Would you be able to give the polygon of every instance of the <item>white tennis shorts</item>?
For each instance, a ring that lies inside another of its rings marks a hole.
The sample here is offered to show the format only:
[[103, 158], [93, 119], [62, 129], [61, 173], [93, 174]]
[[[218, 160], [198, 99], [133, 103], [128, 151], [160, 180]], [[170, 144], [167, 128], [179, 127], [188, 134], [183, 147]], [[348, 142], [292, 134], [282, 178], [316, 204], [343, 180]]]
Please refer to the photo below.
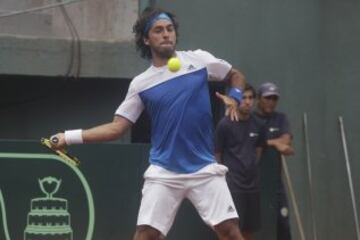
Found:
[[239, 218], [226, 182], [225, 175], [228, 170], [226, 166], [215, 163], [209, 165], [194, 173], [188, 174], [180, 174], [169, 171], [159, 166], [151, 165], [144, 174], [145, 181], [142, 192], [142, 198], [138, 218], [137, 225], [148, 225], [160, 231], [162, 235], [166, 236], [172, 225], [178, 209], [184, 198], [188, 198], [196, 208], [203, 221], [212, 227], [228, 219]]

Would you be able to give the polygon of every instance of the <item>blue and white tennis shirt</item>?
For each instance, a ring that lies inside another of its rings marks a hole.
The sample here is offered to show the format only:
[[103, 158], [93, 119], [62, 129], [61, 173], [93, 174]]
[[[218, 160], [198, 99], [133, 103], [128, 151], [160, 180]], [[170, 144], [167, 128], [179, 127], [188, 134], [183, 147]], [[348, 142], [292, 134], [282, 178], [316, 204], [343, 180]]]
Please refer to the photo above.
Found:
[[158, 68], [153, 66], [149, 67], [146, 71], [134, 78], [130, 84], [126, 98], [116, 111], [116, 115], [122, 116], [135, 123], [142, 111], [146, 108], [151, 120], [151, 138], [150, 163], [156, 165], [160, 166], [170, 171], [178, 173], [192, 173], [197, 171], [207, 165], [215, 162], [214, 157], [214, 146], [213, 123], [208, 86], [208, 79], [213, 80], [223, 80], [231, 68], [231, 65], [224, 60], [218, 59], [206, 51], [198, 50], [194, 51], [177, 51], [176, 54], [181, 62], [181, 69], [174, 73], [169, 71], [166, 65]]

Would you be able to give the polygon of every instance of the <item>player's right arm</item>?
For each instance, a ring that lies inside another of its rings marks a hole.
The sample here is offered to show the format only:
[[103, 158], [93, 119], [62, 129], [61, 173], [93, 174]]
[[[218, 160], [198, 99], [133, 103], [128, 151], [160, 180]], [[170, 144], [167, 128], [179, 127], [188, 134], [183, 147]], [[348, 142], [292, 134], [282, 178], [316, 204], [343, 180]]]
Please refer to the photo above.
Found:
[[[76, 144], [89, 143], [103, 142], [110, 141], [114, 140], [123, 136], [126, 132], [139, 117], [141, 113], [144, 109], [144, 105], [139, 95], [138, 85], [140, 81], [136, 78], [130, 83], [130, 85], [127, 94], [124, 101], [120, 105], [116, 111], [115, 116], [112, 122], [100, 125], [89, 129], [83, 130], [80, 129], [74, 130], [65, 131], [65, 133], [59, 133], [51, 137], [51, 141], [53, 149], [61, 149], [68, 145]], [[53, 140], [56, 136], [57, 141], [53, 141]]]
[[84, 143], [87, 143], [102, 142], [115, 140], [119, 138], [124, 135], [128, 129], [132, 126], [132, 122], [125, 118], [120, 116], [115, 116], [113, 121], [110, 123], [104, 124], [87, 130], [83, 131], [82, 135], [83, 137]]
[[[91, 143], [111, 141], [119, 138], [125, 134], [127, 130], [131, 127], [133, 123], [127, 119], [123, 117], [119, 116], [115, 116], [112, 122], [100, 125], [89, 129], [83, 130], [77, 130], [79, 135], [79, 140], [81, 137], [82, 143]], [[65, 133], [57, 133], [50, 138], [52, 139], [57, 138], [57, 142], [51, 141], [52, 147], [55, 149], [63, 149], [65, 146], [70, 145], [69, 140], [70, 139], [66, 139]]]

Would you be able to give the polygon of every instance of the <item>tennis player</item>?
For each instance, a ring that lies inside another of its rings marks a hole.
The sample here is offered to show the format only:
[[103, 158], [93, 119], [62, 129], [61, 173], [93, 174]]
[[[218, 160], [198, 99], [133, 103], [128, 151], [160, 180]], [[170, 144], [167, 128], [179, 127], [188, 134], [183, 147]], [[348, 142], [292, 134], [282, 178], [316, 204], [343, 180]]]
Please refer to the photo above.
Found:
[[[126, 98], [116, 110], [114, 120], [109, 123], [85, 130], [79, 129], [67, 131], [53, 135], [60, 140], [52, 145], [55, 149], [62, 148], [66, 145], [110, 141], [121, 137], [136, 121], [144, 109], [148, 112], [151, 120], [151, 147], [149, 159], [150, 165], [144, 174], [145, 181], [142, 191], [142, 197], [134, 240], [157, 240], [167, 234], [173, 223], [177, 211], [183, 199], [188, 198], [195, 207], [203, 220], [214, 229], [219, 239], [226, 240], [238, 240], [242, 238], [238, 225], [238, 216], [225, 179], [225, 175], [228, 169], [223, 165], [217, 164], [214, 157], [214, 146], [213, 125], [207, 79], [229, 82], [231, 89], [228, 96], [216, 93], [228, 108], [231, 120], [238, 120], [236, 108], [242, 98], [241, 91], [245, 83], [243, 74], [236, 70], [226, 61], [216, 58], [208, 52], [202, 50], [190, 51], [176, 51], [178, 28], [178, 22], [172, 13], [156, 9], [146, 8], [134, 25], [136, 46], [142, 57], [151, 60], [151, 66], [144, 72], [134, 78], [130, 84]], [[176, 72], [171, 72], [167, 67], [167, 62], [170, 57], [177, 57], [181, 63], [181, 68]]]

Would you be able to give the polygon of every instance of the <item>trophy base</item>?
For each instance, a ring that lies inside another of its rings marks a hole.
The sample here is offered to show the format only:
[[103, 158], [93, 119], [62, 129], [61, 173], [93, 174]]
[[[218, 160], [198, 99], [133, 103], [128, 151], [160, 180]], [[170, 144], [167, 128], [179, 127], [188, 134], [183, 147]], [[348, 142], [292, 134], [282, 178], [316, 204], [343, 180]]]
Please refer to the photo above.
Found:
[[24, 240], [72, 240], [72, 233], [56, 234], [39, 234], [29, 233], [25, 233], [25, 237]]

